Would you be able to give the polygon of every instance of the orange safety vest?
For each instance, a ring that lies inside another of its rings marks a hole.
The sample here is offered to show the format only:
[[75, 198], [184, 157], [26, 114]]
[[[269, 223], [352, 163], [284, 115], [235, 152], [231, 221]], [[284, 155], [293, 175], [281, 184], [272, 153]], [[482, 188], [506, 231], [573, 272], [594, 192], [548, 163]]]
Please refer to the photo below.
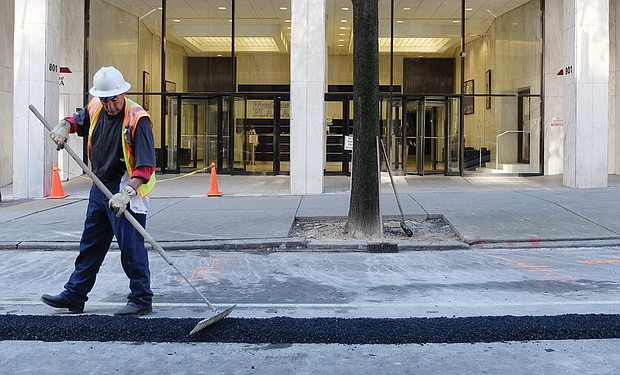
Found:
[[[122, 131], [121, 132], [123, 151], [125, 163], [129, 176], [131, 176], [135, 168], [135, 159], [132, 146], [132, 139], [136, 129], [139, 119], [145, 116], [150, 118], [147, 112], [139, 105], [130, 99], [125, 98], [125, 107]], [[103, 108], [99, 98], [95, 97], [89, 103], [87, 109], [90, 119], [90, 123], [88, 139], [88, 156], [90, 160], [90, 153], [92, 140], [92, 136], [100, 114]], [[151, 193], [156, 182], [155, 174], [153, 173], [147, 183], [141, 185], [138, 189], [139, 196], [144, 197]]]

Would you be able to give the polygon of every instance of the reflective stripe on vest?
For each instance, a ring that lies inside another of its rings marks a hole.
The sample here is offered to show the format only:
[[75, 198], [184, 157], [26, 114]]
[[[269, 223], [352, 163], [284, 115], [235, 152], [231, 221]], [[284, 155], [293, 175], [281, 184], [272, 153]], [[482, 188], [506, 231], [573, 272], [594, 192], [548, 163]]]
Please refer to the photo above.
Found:
[[[132, 141], [139, 119], [144, 116], [149, 117], [148, 113], [136, 103], [125, 97], [125, 106], [122, 130], [121, 133], [123, 154], [127, 171], [130, 177], [133, 173], [135, 164], [135, 160], [132, 145]], [[90, 123], [88, 139], [88, 156], [90, 160], [91, 145], [92, 141], [92, 136], [100, 114], [103, 108], [99, 98], [95, 97], [90, 102], [87, 108], [90, 119]], [[155, 174], [153, 173], [147, 183], [141, 185], [138, 189], [139, 196], [144, 197], [150, 194], [156, 182]]]

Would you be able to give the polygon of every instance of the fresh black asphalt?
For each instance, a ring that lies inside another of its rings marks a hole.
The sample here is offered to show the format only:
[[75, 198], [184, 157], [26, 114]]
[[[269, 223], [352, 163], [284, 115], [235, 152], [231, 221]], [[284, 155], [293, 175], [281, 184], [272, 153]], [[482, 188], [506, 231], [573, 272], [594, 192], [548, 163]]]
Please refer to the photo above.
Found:
[[51, 316], [29, 315], [0, 315], [0, 340], [32, 340], [49, 342], [78, 341], [183, 342], [267, 343], [278, 344], [306, 343], [377, 344], [473, 343], [482, 342], [553, 340], [604, 339], [620, 338], [620, 314], [569, 314], [555, 316], [495, 316], [448, 318], [411, 318], [389, 319], [365, 318], [292, 318], [285, 317], [263, 318], [227, 318], [191, 336], [189, 332], [201, 320], [190, 318], [129, 318], [95, 315], [57, 315]]

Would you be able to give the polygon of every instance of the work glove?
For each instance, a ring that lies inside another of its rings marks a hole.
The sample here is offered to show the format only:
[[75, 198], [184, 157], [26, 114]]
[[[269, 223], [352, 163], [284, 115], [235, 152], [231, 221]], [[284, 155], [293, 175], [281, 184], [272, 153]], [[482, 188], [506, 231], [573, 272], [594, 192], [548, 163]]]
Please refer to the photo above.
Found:
[[116, 212], [116, 217], [118, 218], [123, 214], [132, 198], [136, 196], [137, 194], [136, 190], [132, 186], [127, 185], [123, 190], [113, 196], [109, 201], [109, 207]]
[[50, 136], [57, 146], [57, 150], [60, 150], [64, 148], [64, 145], [67, 140], [69, 136], [69, 133], [73, 125], [67, 120], [63, 119], [51, 130]]

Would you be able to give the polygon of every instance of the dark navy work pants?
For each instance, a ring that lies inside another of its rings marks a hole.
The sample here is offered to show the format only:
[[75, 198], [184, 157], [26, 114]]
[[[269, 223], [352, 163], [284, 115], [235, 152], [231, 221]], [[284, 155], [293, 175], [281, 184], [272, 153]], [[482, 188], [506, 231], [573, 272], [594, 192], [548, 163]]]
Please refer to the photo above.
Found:
[[[93, 287], [100, 267], [115, 235], [121, 252], [121, 262], [125, 273], [130, 280], [129, 287], [128, 304], [140, 307], [151, 307], [153, 293], [150, 288], [150, 276], [148, 254], [144, 244], [144, 238], [123, 215], [119, 218], [115, 218], [115, 211], [109, 208], [108, 199], [105, 195], [94, 183], [90, 190], [88, 207], [79, 249], [79, 253], [75, 262], [75, 269], [65, 285], [64, 295], [76, 302], [84, 303], [88, 299], [87, 295]], [[146, 223], [146, 214], [137, 214], [129, 211], [144, 228]], [[119, 191], [118, 183], [106, 185], [113, 194]]]

